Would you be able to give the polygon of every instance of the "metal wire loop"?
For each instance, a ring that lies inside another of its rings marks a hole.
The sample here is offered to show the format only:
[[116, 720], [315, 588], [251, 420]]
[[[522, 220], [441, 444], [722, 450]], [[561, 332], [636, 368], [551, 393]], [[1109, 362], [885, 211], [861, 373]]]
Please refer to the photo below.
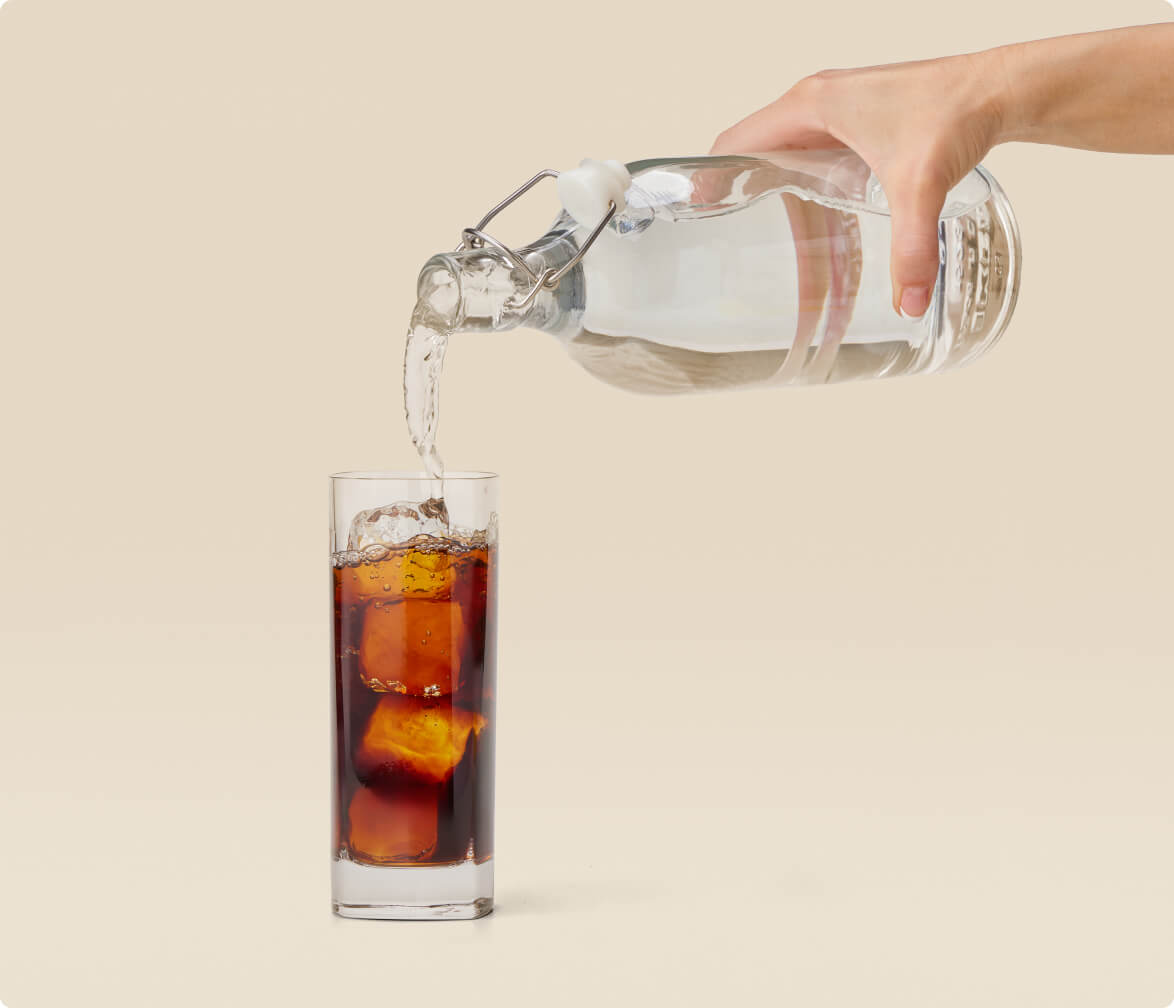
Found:
[[468, 249], [480, 248], [487, 246], [494, 248], [516, 268], [523, 270], [533, 281], [537, 282], [539, 278], [521, 256], [513, 250], [496, 239], [477, 228], [463, 230], [461, 248]]
[[491, 209], [474, 228], [465, 228], [462, 233], [462, 242], [457, 251], [481, 248], [488, 246], [500, 253], [512, 266], [523, 271], [533, 282], [531, 289], [518, 301], [511, 300], [510, 307], [515, 310], [521, 310], [529, 306], [543, 289], [553, 290], [568, 272], [575, 268], [617, 212], [615, 201], [609, 201], [608, 210], [571, 259], [559, 269], [548, 268], [540, 275], [536, 274], [519, 252], [510, 248], [486, 233], [484, 229], [498, 214], [545, 178], [557, 178], [560, 173], [554, 170], [547, 169], [538, 173]]

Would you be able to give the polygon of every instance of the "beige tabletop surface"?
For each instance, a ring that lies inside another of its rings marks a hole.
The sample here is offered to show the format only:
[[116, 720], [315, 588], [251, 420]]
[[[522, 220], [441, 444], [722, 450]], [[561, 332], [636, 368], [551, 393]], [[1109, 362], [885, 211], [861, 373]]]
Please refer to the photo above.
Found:
[[[1174, 15], [1162, 0], [944, 7], [930, 0], [712, 6], [604, 1], [581, 7], [283, 0], [9, 0], [0, 7], [0, 424], [6, 433], [0, 536], [0, 1001], [9, 1008], [202, 1008], [206, 1006], [779, 1004], [810, 1008], [1163, 1008], [1174, 1000], [1174, 527], [1170, 160], [1003, 147], [988, 158], [1020, 215], [1025, 253], [1022, 301], [1002, 346], [972, 368], [939, 378], [681, 399], [636, 398], [595, 383], [541, 333], [454, 340], [445, 374], [440, 445], [451, 465], [502, 473], [502, 556], [496, 913], [476, 923], [404, 924], [342, 921], [330, 915], [326, 474], [339, 469], [412, 467], [399, 393], [402, 340], [419, 264], [534, 171], [591, 156], [627, 158], [704, 150], [722, 127], [817, 68], [894, 61]], [[509, 241], [538, 236], [555, 213], [553, 192], [539, 192], [500, 221]]]

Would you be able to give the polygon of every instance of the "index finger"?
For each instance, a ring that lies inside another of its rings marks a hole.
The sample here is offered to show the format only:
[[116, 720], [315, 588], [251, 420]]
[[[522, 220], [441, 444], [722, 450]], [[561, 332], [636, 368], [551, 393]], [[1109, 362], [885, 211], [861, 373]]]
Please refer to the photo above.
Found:
[[819, 148], [840, 146], [840, 141], [827, 131], [811, 104], [793, 89], [773, 102], [727, 129], [715, 141], [710, 153], [717, 154], [766, 152], [788, 148]]

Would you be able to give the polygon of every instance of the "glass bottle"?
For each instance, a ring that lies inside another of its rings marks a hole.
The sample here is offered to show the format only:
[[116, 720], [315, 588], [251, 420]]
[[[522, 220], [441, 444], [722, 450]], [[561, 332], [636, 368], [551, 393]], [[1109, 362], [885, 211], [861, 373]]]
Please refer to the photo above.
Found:
[[892, 309], [889, 262], [891, 221], [882, 188], [859, 156], [843, 150], [789, 152], [767, 155], [652, 159], [621, 166], [614, 162], [587, 162], [558, 180], [565, 207], [544, 236], [517, 251], [496, 241], [482, 230], [493, 215], [551, 171], [538, 175], [466, 233], [462, 249], [430, 258], [420, 274], [418, 315], [445, 332], [501, 332], [521, 326], [550, 332], [588, 373], [614, 386], [637, 392], [662, 394], [764, 386], [812, 384], [943, 371], [976, 359], [1000, 338], [1015, 306], [1021, 263], [1018, 229], [1009, 202], [994, 178], [980, 165], [950, 192], [938, 223], [940, 266], [929, 309], [921, 319], [904, 318]]

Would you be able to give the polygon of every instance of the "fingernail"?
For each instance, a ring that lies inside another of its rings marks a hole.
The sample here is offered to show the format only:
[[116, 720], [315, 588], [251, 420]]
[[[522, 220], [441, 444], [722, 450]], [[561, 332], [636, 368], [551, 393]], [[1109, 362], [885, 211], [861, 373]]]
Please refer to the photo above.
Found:
[[900, 304], [900, 313], [907, 318], [919, 318], [924, 315], [928, 308], [930, 299], [930, 290], [925, 287], [908, 287], [903, 289]]

